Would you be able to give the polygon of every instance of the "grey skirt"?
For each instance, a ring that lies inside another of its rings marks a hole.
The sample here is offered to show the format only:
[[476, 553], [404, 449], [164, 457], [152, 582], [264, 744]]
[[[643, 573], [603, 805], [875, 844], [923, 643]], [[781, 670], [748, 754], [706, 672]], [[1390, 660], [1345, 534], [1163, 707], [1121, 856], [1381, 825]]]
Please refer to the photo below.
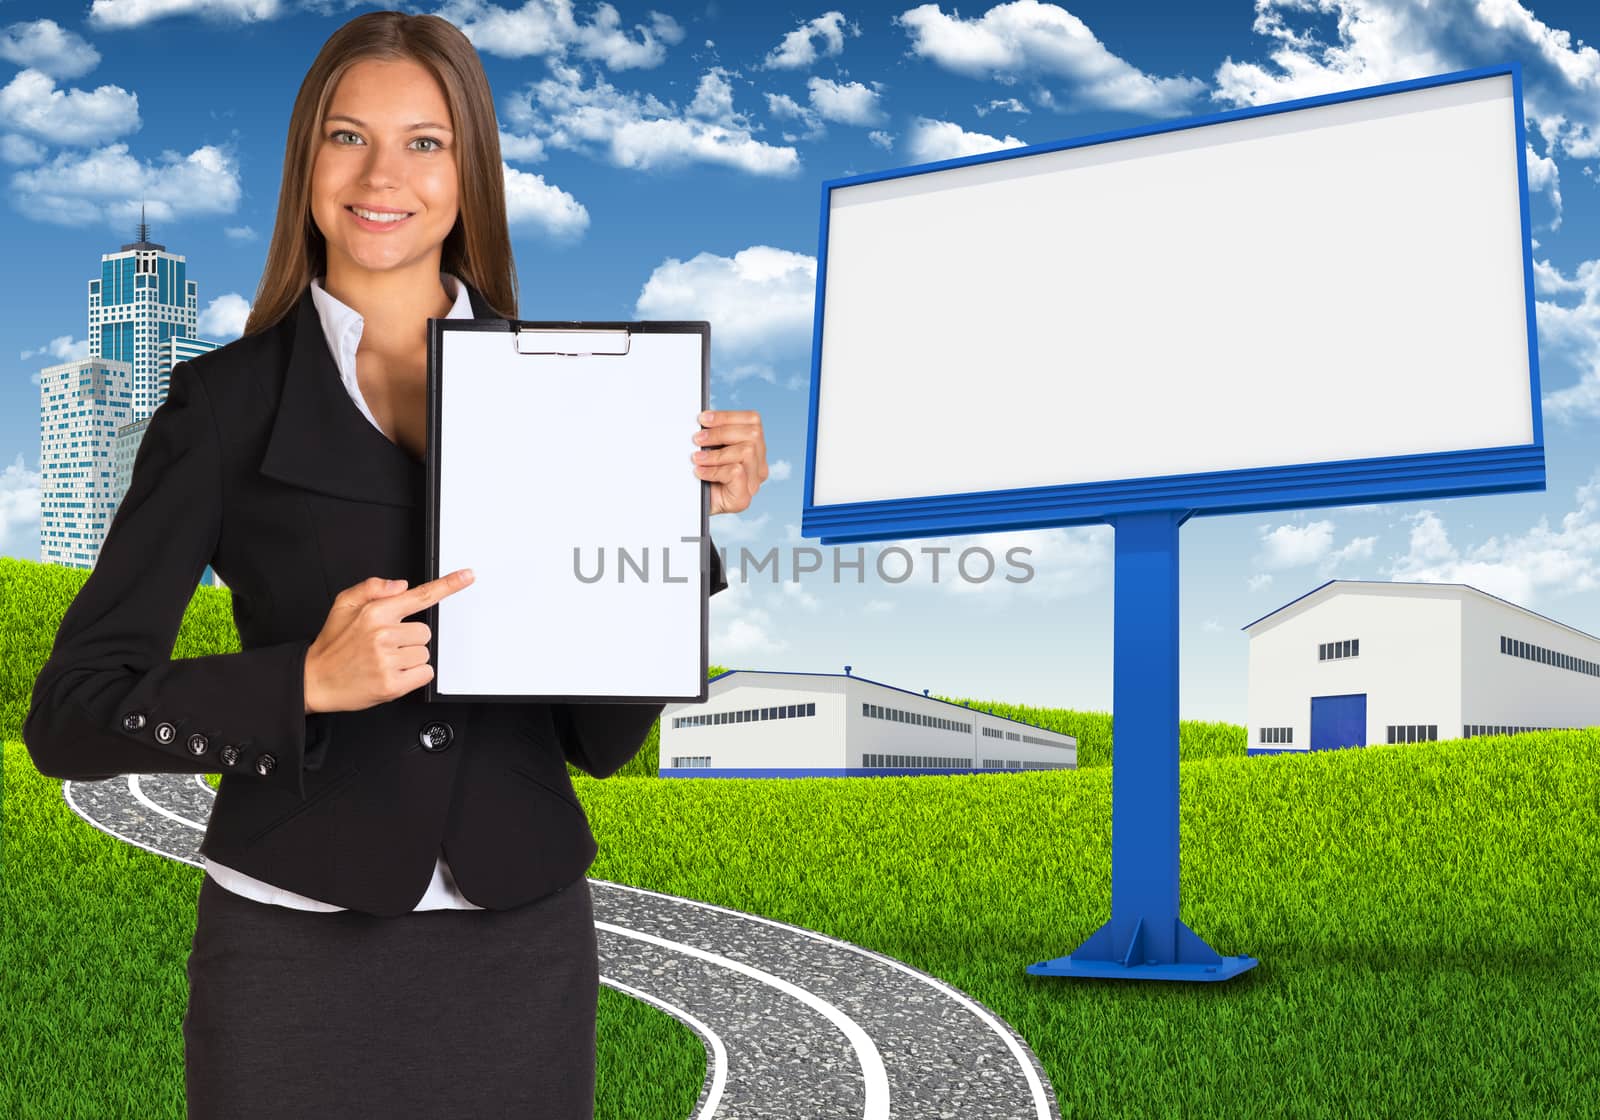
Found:
[[187, 1107], [190, 1120], [255, 1120], [314, 1117], [450, 1120], [545, 1117], [555, 1120], [593, 1120], [598, 955], [588, 878], [511, 911], [434, 909], [387, 919], [354, 911], [312, 912], [263, 903], [232, 893], [206, 877], [198, 894], [196, 927], [188, 960], [189, 1000], [183, 1023]]

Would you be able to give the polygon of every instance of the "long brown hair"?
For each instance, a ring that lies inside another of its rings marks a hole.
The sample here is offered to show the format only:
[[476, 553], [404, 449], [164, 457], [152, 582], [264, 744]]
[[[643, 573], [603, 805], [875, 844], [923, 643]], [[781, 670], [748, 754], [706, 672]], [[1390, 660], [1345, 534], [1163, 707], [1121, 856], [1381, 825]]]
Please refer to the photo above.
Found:
[[515, 319], [517, 307], [516, 279], [508, 228], [497, 120], [489, 84], [475, 48], [456, 26], [437, 16], [377, 10], [360, 15], [337, 29], [321, 48], [299, 89], [290, 118], [277, 214], [263, 272], [243, 334], [249, 335], [273, 326], [296, 305], [312, 278], [326, 272], [326, 241], [312, 218], [310, 199], [312, 172], [325, 114], [338, 81], [349, 67], [362, 59], [413, 60], [429, 70], [442, 89], [450, 111], [457, 153], [459, 214], [442, 245], [440, 267], [476, 287], [498, 317]]

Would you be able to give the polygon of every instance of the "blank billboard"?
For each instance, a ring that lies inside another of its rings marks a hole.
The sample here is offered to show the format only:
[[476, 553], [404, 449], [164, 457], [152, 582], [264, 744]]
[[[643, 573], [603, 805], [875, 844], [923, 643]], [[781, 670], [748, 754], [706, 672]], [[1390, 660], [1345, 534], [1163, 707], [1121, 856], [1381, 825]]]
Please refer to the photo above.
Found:
[[831, 542], [1102, 521], [1119, 512], [1165, 508], [1211, 513], [1544, 488], [1519, 69], [1513, 64], [1087, 138], [824, 182], [803, 531]]

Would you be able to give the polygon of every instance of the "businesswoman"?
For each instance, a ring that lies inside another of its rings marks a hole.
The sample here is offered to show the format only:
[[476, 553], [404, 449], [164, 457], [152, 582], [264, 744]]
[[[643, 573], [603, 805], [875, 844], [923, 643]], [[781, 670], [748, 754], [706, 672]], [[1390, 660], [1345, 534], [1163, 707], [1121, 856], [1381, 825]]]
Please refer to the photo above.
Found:
[[[463, 571], [423, 581], [425, 329], [428, 317], [518, 317], [494, 101], [474, 48], [442, 18], [383, 11], [361, 15], [334, 32], [315, 59], [293, 104], [276, 224], [256, 302], [241, 339], [174, 367], [168, 397], [151, 417], [129, 483], [91, 575], [68, 610], [35, 687], [23, 737], [41, 773], [84, 780], [155, 771], [223, 774], [201, 849], [207, 859], [187, 973], [186, 1084], [190, 1117], [592, 1117], [598, 963], [586, 870], [597, 849], [566, 772], [566, 761], [599, 778], [613, 773], [640, 748], [661, 704], [423, 704], [417, 689], [431, 678], [426, 624], [408, 620], [448, 595], [473, 594]], [[686, 470], [708, 483], [710, 513], [743, 511], [768, 473], [759, 414], [739, 410], [660, 419], [684, 427]], [[170, 659], [179, 619], [207, 562], [228, 582], [243, 649], [235, 654]], [[608, 454], [605, 416], [545, 417], [586, 430], [596, 456]], [[715, 545], [708, 544], [710, 588], [726, 587]], [[583, 486], [583, 462], [566, 477], [531, 484]]]

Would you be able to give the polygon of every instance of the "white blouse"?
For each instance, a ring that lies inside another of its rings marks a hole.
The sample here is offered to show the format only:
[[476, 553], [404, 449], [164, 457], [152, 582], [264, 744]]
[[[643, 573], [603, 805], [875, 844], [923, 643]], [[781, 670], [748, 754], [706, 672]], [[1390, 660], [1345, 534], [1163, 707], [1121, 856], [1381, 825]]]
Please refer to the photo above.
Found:
[[[312, 296], [331, 352], [335, 357], [344, 386], [351, 399], [374, 426], [382, 431], [363, 398], [356, 374], [356, 354], [364, 323], [363, 316], [325, 291], [317, 277], [310, 282]], [[303, 910], [328, 912], [348, 909], [285, 890], [209, 859], [205, 866], [205, 874], [230, 891], [257, 901]], [[441, 847], [431, 881], [414, 910], [445, 909], [485, 909], [472, 903], [460, 892], [447, 865]], [[454, 303], [446, 318], [473, 318], [468, 288], [452, 274], [440, 273], [446, 292], [453, 292]]]

